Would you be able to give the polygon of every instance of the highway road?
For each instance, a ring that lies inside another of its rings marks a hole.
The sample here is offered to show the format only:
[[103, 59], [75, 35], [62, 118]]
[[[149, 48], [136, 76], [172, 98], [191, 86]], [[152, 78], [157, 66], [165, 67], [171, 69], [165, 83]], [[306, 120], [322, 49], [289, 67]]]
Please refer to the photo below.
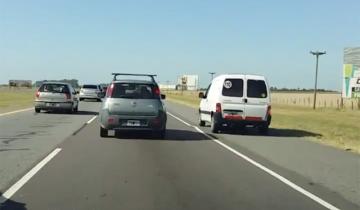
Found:
[[195, 109], [167, 102], [168, 113], [167, 135], [164, 140], [150, 138], [148, 133], [128, 133], [124, 132], [108, 138], [100, 138], [98, 121], [94, 118], [101, 103], [91, 102], [82, 102], [80, 106], [81, 114], [74, 115], [41, 113], [37, 115], [30, 111], [0, 117], [1, 148], [0, 157], [0, 188], [3, 192], [1, 209], [37, 210], [48, 209], [175, 209], [244, 209], [248, 210], [255, 209], [359, 209], [360, 205], [360, 160], [358, 155], [325, 146], [303, 139], [313, 134], [288, 130], [271, 130], [270, 136], [259, 136], [250, 129], [247, 133], [227, 133], [211, 135], [207, 127], [199, 129], [196, 124], [197, 115]]

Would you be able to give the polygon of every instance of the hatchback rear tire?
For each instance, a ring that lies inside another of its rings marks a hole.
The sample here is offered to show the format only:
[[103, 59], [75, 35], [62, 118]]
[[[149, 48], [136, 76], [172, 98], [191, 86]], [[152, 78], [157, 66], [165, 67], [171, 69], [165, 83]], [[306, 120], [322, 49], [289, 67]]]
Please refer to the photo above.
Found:
[[35, 112], [38, 113], [42, 112], [41, 111], [41, 109], [37, 108], [35, 108]]
[[100, 137], [108, 137], [108, 130], [104, 128], [100, 127]]

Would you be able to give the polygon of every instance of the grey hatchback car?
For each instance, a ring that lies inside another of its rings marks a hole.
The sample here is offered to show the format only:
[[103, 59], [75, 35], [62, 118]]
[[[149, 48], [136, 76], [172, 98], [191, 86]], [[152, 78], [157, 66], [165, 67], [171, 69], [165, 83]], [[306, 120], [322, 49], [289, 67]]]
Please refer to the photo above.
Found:
[[37, 91], [35, 97], [34, 105], [35, 107], [35, 112], [38, 113], [42, 110], [47, 110], [54, 111], [58, 110], [65, 111], [68, 113], [78, 112], [78, 99], [76, 95], [77, 93], [71, 85], [66, 83], [52, 82], [46, 82], [48, 83], [43, 83]]
[[[153, 135], [159, 138], [164, 138], [166, 131], [166, 124], [167, 118], [166, 109], [162, 100], [165, 99], [165, 95], [160, 94], [160, 90], [154, 79], [155, 75], [131, 74], [113, 73], [114, 79], [107, 89], [106, 95], [99, 113], [100, 129], [100, 137], [108, 137], [108, 130], [143, 130], [152, 131]], [[130, 79], [122, 79], [118, 80], [116, 76], [143, 76], [150, 77], [150, 81], [146, 80]]]

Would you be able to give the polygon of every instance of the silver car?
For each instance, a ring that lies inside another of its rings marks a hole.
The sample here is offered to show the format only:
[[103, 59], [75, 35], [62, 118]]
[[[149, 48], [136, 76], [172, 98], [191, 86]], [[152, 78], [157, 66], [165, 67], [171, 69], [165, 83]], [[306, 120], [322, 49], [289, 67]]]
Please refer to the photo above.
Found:
[[35, 112], [38, 113], [42, 110], [47, 110], [54, 111], [58, 110], [65, 111], [68, 113], [78, 112], [78, 99], [76, 95], [77, 93], [71, 85], [66, 83], [52, 82], [43, 83], [37, 91], [35, 97], [34, 105], [35, 107]]
[[[156, 137], [163, 138], [165, 137], [167, 116], [165, 107], [162, 100], [165, 99], [165, 95], [160, 94], [160, 90], [154, 79], [155, 75], [119, 74], [114, 73], [114, 80], [109, 86], [99, 114], [100, 126], [100, 136], [104, 137], [108, 136], [108, 130], [144, 130], [151, 131]], [[116, 76], [120, 75], [143, 76], [148, 76], [152, 79], [150, 81], [144, 80], [117, 80]]]
[[81, 102], [84, 99], [94, 99], [98, 101], [101, 101], [102, 96], [103, 92], [101, 86], [99, 85], [83, 85], [81, 89], [80, 90], [79, 98]]

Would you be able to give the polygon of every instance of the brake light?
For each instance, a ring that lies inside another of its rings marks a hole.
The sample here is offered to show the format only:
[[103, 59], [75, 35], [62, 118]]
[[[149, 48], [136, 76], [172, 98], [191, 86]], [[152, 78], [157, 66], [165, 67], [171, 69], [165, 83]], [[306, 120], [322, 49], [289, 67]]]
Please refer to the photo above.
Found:
[[267, 109], [267, 116], [271, 116], [271, 106], [269, 105]]
[[153, 93], [158, 96], [159, 94], [160, 96], [160, 91], [159, 87], [154, 87], [153, 89]]
[[35, 95], [37, 99], [38, 97], [39, 99], [40, 93], [40, 91], [37, 91]]
[[67, 100], [71, 99], [71, 95], [68, 93], [65, 94], [66, 98], [67, 99], [69, 99]]
[[107, 97], [111, 98], [112, 96], [114, 85], [114, 83], [112, 83], [108, 89], [107, 87], [106, 97]]
[[219, 113], [222, 111], [221, 107], [221, 103], [216, 103], [216, 112]]

